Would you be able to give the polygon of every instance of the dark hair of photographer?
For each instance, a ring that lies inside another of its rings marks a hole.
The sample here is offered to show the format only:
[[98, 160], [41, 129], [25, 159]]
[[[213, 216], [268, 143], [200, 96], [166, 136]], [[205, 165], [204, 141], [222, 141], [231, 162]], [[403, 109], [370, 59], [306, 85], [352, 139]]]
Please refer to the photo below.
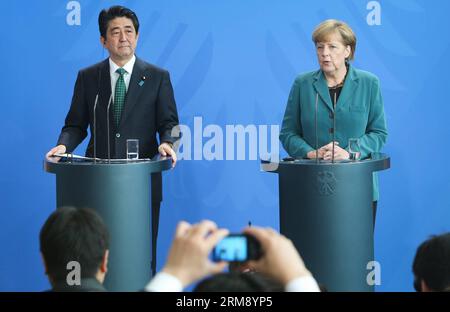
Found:
[[49, 216], [42, 228], [40, 232], [40, 250], [42, 254], [47, 273], [50, 281], [53, 286], [61, 282], [65, 283], [68, 272], [67, 265], [69, 262], [76, 261], [80, 264], [81, 270], [80, 274], [82, 279], [98, 279], [99, 272], [101, 271], [101, 277], [99, 281], [102, 284], [106, 269], [109, 245], [109, 236], [107, 228], [98, 214], [93, 210], [81, 208], [66, 207], [58, 209]]
[[446, 233], [438, 236], [433, 236], [421, 244], [418, 248], [413, 262], [414, 284], [415, 291], [450, 291], [450, 233]]
[[270, 278], [259, 273], [243, 272], [229, 272], [227, 273], [221, 273], [210, 277], [202, 281], [194, 288], [194, 292], [284, 292], [284, 286]]

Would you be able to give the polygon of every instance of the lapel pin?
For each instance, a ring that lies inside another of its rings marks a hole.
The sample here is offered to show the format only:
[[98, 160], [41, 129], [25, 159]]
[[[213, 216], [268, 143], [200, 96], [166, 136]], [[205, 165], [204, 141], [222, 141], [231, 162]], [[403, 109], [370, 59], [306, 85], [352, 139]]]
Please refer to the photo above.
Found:
[[147, 76], [142, 76], [140, 81], [139, 84], [138, 82], [139, 86], [141, 86], [145, 83], [146, 77]]

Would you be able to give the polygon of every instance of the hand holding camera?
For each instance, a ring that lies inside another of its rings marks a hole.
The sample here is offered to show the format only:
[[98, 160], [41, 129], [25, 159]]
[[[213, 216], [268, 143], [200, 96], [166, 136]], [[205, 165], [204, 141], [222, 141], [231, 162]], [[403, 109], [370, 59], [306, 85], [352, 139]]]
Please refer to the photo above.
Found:
[[306, 276], [311, 276], [311, 273], [307, 269], [300, 255], [290, 239], [270, 228], [250, 227], [243, 232], [252, 236], [260, 243], [262, 255], [258, 260], [249, 260], [248, 265], [257, 271], [265, 274], [285, 285], [296, 278]]
[[243, 234], [231, 234], [222, 239], [215, 247], [212, 255], [213, 261], [226, 261], [232, 263], [242, 263], [258, 272], [266, 274], [284, 285], [295, 278], [303, 276], [310, 276], [311, 274], [306, 268], [300, 256], [291, 240], [269, 228], [247, 227]]
[[183, 221], [178, 224], [176, 230], [174, 239], [165, 265], [162, 271], [170, 274], [178, 278], [184, 287], [199, 279], [211, 274], [222, 272], [226, 268], [227, 262], [214, 263], [209, 260], [208, 256], [216, 244], [224, 237], [228, 235], [228, 230], [224, 229], [219, 229], [214, 222], [206, 220], [200, 223], [192, 225]]
[[[172, 244], [166, 264], [162, 271], [168, 273], [178, 279], [184, 287], [211, 274], [221, 273], [229, 263], [243, 263], [285, 285], [298, 277], [311, 276], [291, 240], [269, 228], [250, 227], [245, 229], [243, 234], [229, 234], [227, 229], [219, 229], [213, 221], [204, 221], [198, 224], [191, 225], [186, 222], [180, 222], [177, 227], [174, 240]], [[210, 260], [211, 251], [214, 263]]]

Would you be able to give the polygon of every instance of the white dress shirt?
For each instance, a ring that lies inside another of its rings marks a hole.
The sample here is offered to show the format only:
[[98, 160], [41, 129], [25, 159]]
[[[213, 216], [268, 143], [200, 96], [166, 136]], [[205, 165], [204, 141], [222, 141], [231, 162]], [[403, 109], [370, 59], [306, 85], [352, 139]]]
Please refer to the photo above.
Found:
[[183, 291], [183, 286], [180, 280], [172, 275], [168, 273], [162, 272], [158, 272], [154, 277], [147, 285], [145, 288], [145, 291], [150, 292], [179, 292]]
[[305, 276], [296, 278], [292, 280], [286, 285], [285, 286], [285, 291], [288, 292], [320, 292], [320, 289], [316, 281], [313, 276], [309, 275], [310, 276]]
[[[152, 292], [180, 292], [183, 290], [183, 286], [180, 280], [174, 276], [168, 273], [164, 272], [158, 272], [155, 276], [147, 285], [145, 288], [145, 291]], [[304, 277], [299, 277], [292, 280], [285, 286], [285, 292], [320, 292], [320, 289], [316, 281], [313, 276], [302, 276]]]
[[[119, 75], [116, 71], [116, 70], [121, 67], [116, 64], [109, 58], [111, 84], [112, 96], [112, 101], [114, 101], [114, 96], [116, 83], [119, 77]], [[133, 57], [121, 68], [125, 69], [126, 73], [124, 75], [124, 81], [126, 86], [126, 90], [128, 90], [129, 84], [136, 58], [134, 54]]]

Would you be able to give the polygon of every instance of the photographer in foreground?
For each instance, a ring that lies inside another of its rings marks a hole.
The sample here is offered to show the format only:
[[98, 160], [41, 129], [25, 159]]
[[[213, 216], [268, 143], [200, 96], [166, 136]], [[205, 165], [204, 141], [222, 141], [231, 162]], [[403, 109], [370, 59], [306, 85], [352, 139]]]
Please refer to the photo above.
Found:
[[[187, 286], [212, 274], [221, 273], [226, 267], [228, 263], [223, 261], [216, 263], [209, 260], [209, 255], [218, 242], [228, 235], [229, 231], [225, 229], [219, 229], [215, 223], [207, 220], [194, 225], [189, 224], [183, 221], [178, 224], [168, 258], [164, 267], [150, 282], [146, 287], [145, 291], [165, 291], [176, 292], [181, 291]], [[262, 253], [260, 259], [247, 261], [247, 264], [253, 268], [259, 273], [274, 282], [283, 285], [285, 291], [307, 291], [316, 292], [320, 291], [317, 283], [305, 266], [303, 261], [290, 240], [269, 228], [250, 227], [243, 232], [252, 236], [260, 243]], [[246, 291], [264, 291], [260, 288], [245, 288]], [[241, 290], [228, 287], [231, 292]], [[205, 291], [212, 291], [221, 289], [203, 289]], [[218, 276], [223, 279], [222, 274]]]

